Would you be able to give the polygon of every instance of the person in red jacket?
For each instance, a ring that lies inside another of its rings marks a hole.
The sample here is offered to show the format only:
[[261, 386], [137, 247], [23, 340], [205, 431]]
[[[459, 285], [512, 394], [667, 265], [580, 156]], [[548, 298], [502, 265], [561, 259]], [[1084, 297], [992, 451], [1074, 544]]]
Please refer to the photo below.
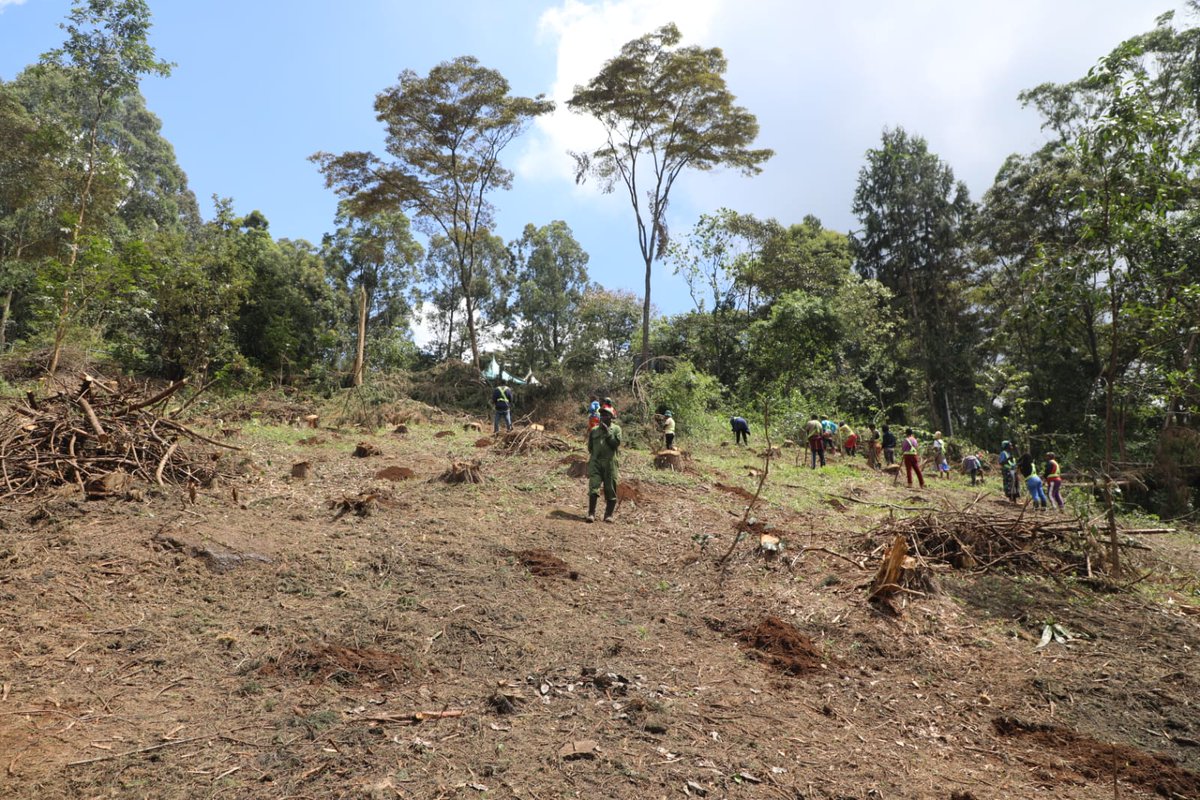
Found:
[[921, 488], [925, 488], [924, 480], [919, 461], [919, 443], [910, 427], [905, 432], [905, 436], [901, 444], [901, 450], [908, 486], [912, 487], [912, 477], [915, 470]]

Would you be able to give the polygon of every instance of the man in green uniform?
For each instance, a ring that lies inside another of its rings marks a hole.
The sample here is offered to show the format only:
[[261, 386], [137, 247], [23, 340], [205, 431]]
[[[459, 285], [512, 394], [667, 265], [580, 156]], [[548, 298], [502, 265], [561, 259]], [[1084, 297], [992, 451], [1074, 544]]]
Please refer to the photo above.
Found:
[[589, 508], [586, 520], [589, 524], [595, 521], [595, 510], [602, 486], [606, 502], [604, 521], [611, 523], [617, 500], [618, 461], [617, 455], [621, 442], [621, 430], [615, 419], [615, 412], [611, 405], [605, 404], [600, 408], [600, 422], [589, 431], [587, 445], [590, 456], [588, 465], [589, 487]]

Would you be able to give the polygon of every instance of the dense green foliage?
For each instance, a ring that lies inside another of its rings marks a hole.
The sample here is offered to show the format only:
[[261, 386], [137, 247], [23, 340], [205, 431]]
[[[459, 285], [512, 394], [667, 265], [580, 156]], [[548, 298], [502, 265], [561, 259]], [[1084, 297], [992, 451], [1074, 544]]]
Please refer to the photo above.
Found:
[[[607, 142], [576, 157], [579, 174], [628, 191], [648, 279], [642, 296], [590, 282], [587, 255], [564, 220], [530, 224], [511, 242], [496, 236], [491, 196], [514, 179], [498, 157], [551, 103], [510, 95], [506, 79], [467, 56], [437, 65], [425, 77], [408, 70], [375, 100], [387, 152], [313, 156], [342, 205], [320, 245], [273, 238], [264, 212], [236, 212], [234, 200], [216, 198], [207, 222], [138, 87], [141, 76], [169, 72], [149, 45], [150, 11], [142, 0], [81, 0], [69, 15], [65, 44], [0, 88], [0, 351], [21, 348], [53, 365], [64, 341], [87, 342], [131, 372], [238, 386], [297, 384], [327, 390], [442, 361], [494, 355], [514, 375], [534, 371], [548, 385], [619, 386], [635, 373], [652, 411], [671, 407], [684, 430], [696, 432], [734, 411], [755, 418], [768, 408], [777, 431], [791, 437], [811, 414], [932, 429], [991, 446], [1006, 437], [1035, 453], [1056, 449], [1070, 468], [1129, 469], [1160, 478], [1162, 507], [1183, 513], [1192, 501], [1180, 486], [1200, 478], [1200, 209], [1196, 183], [1200, 122], [1200, 31], [1163, 16], [1154, 29], [1120, 44], [1077, 81], [1034, 87], [1019, 99], [1043, 115], [1048, 139], [1036, 151], [1010, 155], [978, 203], [920, 135], [891, 127], [865, 156], [852, 203], [859, 222], [853, 235], [828, 229], [816, 217], [778, 221], [724, 209], [702, 216], [687, 234], [668, 237], [665, 215], [673, 182], [684, 170], [732, 167], [752, 176], [772, 153], [752, 148], [758, 122], [726, 89], [721, 50], [679, 46], [680, 32], [670, 25], [628, 43], [568, 104], [602, 123]], [[648, 291], [653, 262], [666, 261], [688, 283], [693, 308], [670, 316], [655, 315]], [[418, 326], [431, 333], [419, 349], [411, 333]]]

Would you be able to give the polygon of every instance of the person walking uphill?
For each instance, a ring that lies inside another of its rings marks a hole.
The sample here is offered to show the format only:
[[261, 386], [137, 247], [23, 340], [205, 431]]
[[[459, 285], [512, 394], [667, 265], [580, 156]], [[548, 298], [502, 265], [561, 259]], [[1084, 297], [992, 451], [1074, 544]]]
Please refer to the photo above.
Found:
[[595, 512], [600, 492], [602, 488], [606, 502], [604, 521], [611, 523], [617, 500], [618, 463], [617, 456], [621, 441], [621, 430], [615, 419], [615, 411], [611, 405], [603, 405], [600, 410], [600, 422], [588, 432], [587, 446], [589, 454], [588, 470], [589, 484], [589, 506], [586, 520], [589, 524], [595, 521]]
[[805, 430], [811, 455], [812, 468], [816, 469], [818, 457], [822, 468], [826, 466], [824, 441], [824, 430], [821, 421], [815, 415], [806, 423]]
[[513, 401], [513, 392], [506, 384], [501, 384], [494, 389], [492, 395], [492, 402], [494, 409], [494, 435], [499, 432], [501, 420], [503, 420], [508, 431], [512, 431], [511, 412]]
[[919, 452], [919, 443], [911, 428], [905, 430], [905, 437], [902, 441], [901, 446], [902, 457], [906, 473], [907, 485], [912, 487], [912, 476], [915, 471], [921, 488], [925, 488], [923, 476], [920, 465]]
[[748, 445], [748, 438], [750, 431], [748, 423], [743, 417], [731, 417], [730, 422], [732, 431], [735, 435], [735, 444], [744, 444]]

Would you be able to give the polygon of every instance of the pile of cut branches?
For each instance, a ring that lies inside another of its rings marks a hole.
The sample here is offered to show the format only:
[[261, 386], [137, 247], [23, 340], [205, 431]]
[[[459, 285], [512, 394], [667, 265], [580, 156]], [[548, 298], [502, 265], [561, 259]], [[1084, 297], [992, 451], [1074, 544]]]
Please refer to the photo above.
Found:
[[892, 541], [898, 536], [905, 537], [907, 554], [920, 560], [941, 562], [959, 569], [986, 570], [996, 568], [1021, 569], [1039, 568], [1057, 573], [1065, 566], [1078, 564], [1083, 558], [1074, 553], [1081, 525], [1077, 519], [1033, 513], [1017, 515], [989, 515], [969, 509], [958, 511], [937, 511], [906, 519], [890, 521], [876, 528], [871, 535]]
[[565, 452], [573, 449], [571, 444], [563, 439], [548, 433], [540, 426], [531, 426], [523, 429], [515, 429], [499, 436], [495, 441], [495, 449], [506, 454], [522, 454], [535, 450], [550, 450]]
[[208, 438], [153, 410], [187, 384], [182, 380], [148, 397], [84, 374], [78, 388], [37, 398], [32, 392], [11, 404], [8, 415], [0, 416], [0, 500], [37, 493], [57, 485], [74, 484], [91, 497], [108, 496], [132, 478], [161, 485], [209, 484], [216, 475], [211, 459], [196, 460], [186, 452], [185, 442], [201, 442], [227, 449], [241, 449]]

